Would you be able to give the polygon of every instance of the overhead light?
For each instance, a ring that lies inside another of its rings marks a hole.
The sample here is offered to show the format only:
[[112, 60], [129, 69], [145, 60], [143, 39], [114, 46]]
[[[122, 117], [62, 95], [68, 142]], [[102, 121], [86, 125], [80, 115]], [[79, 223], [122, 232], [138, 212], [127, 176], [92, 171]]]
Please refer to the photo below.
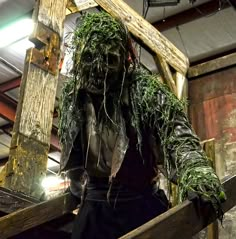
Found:
[[147, 3], [149, 7], [157, 7], [168, 6], [172, 6], [176, 5], [181, 1], [179, 0], [147, 0]]
[[2, 48], [12, 44], [20, 40], [21, 40], [32, 33], [33, 29], [33, 22], [31, 18], [23, 18], [0, 29], [0, 48]]

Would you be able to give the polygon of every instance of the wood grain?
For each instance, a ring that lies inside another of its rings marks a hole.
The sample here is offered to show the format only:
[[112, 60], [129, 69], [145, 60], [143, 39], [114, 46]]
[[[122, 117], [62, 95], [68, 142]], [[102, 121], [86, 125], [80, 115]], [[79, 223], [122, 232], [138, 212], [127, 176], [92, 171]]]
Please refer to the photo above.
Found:
[[210, 73], [217, 70], [221, 70], [224, 68], [236, 65], [236, 53], [232, 53], [232, 54], [218, 58], [215, 59], [210, 61], [199, 64], [195, 66], [190, 67], [188, 71], [188, 78], [191, 78], [200, 76], [205, 74]]
[[[202, 210], [198, 210], [193, 203], [187, 200], [181, 204], [174, 207], [157, 217], [151, 220], [145, 224], [118, 239], [152, 239], [159, 238], [172, 239], [176, 238], [181, 239], [188, 239], [200, 231], [216, 219], [216, 215], [213, 214], [212, 211], [207, 210], [207, 208], [202, 208]], [[232, 176], [231, 178], [225, 180], [223, 184], [228, 198], [225, 203], [222, 204], [224, 213], [229, 210], [236, 205], [236, 176]]]
[[[45, 176], [47, 167], [48, 155], [54, 108], [55, 99], [59, 73], [60, 53], [56, 56], [55, 61], [56, 69], [54, 74], [40, 68], [31, 63], [32, 55], [33, 50], [29, 49], [26, 54], [23, 76], [21, 81], [19, 101], [17, 105], [16, 118], [13, 129], [12, 139], [10, 149], [9, 159], [6, 170], [6, 175], [3, 186], [14, 191], [18, 191], [29, 196], [40, 198], [44, 194], [41, 184], [42, 180]], [[45, 33], [47, 42], [42, 45], [43, 60], [51, 56], [46, 54], [47, 47], [54, 39], [47, 36], [47, 32], [56, 32], [56, 36], [59, 36], [60, 45], [53, 50], [56, 52], [61, 48], [67, 0], [37, 0], [35, 6], [33, 16], [34, 21], [44, 24], [46, 29]], [[35, 28], [34, 33], [39, 30]]]
[[119, 17], [126, 25], [131, 33], [150, 49], [155, 55], [160, 56], [177, 71], [185, 75], [187, 71], [189, 64], [188, 58], [178, 49], [153, 26], [142, 17], [138, 14], [130, 7], [124, 2], [121, 0], [95, 0], [95, 2], [99, 4], [102, 8], [115, 17]]
[[50, 221], [72, 211], [75, 207], [70, 206], [74, 204], [70, 201], [72, 200], [69, 194], [65, 194], [61, 196], [48, 201], [37, 204], [15, 212], [0, 218], [0, 238], [5, 239], [18, 234], [25, 231], [29, 229]]

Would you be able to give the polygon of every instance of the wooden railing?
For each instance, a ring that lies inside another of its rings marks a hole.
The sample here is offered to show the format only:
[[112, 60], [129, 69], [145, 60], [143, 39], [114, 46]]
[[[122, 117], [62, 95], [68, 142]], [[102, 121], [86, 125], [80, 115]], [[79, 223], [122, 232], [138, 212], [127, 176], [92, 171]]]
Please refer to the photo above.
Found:
[[[212, 211], [208, 211], [208, 208], [196, 208], [194, 203], [190, 201], [186, 200], [185, 202], [172, 208], [165, 213], [153, 219], [145, 224], [125, 235], [118, 239], [157, 239], [189, 239], [215, 220], [216, 220], [216, 216]], [[223, 211], [226, 212], [236, 205], [236, 176], [232, 176], [232, 177], [224, 181], [223, 184], [228, 198], [224, 204], [223, 202]]]
[[[209, 211], [205, 208], [196, 208], [193, 202], [186, 200], [185, 202], [172, 208], [165, 213], [155, 218], [143, 225], [120, 238], [121, 239], [157, 239], [155, 238], [164, 239], [175, 239], [177, 234], [179, 239], [189, 239], [208, 225], [214, 221], [216, 217], [212, 211]], [[75, 209], [68, 193], [57, 198], [34, 205], [33, 205], [0, 218], [0, 239], [5, 239], [50, 221], [59, 217]], [[227, 201], [223, 203], [223, 211], [226, 212], [236, 205], [236, 176], [232, 176], [223, 182], [227, 197]]]

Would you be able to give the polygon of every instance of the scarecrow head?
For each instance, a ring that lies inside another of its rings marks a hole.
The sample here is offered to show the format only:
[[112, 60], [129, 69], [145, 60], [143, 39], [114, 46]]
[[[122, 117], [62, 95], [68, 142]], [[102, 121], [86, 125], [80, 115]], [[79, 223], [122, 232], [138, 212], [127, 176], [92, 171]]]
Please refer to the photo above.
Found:
[[115, 91], [122, 88], [128, 60], [128, 35], [126, 27], [118, 20], [103, 12], [99, 13], [89, 13], [83, 16], [82, 17], [81, 22], [75, 31], [74, 40], [74, 45], [75, 47], [73, 73], [77, 80], [80, 89], [84, 89], [89, 92], [97, 94], [103, 94], [108, 91]]

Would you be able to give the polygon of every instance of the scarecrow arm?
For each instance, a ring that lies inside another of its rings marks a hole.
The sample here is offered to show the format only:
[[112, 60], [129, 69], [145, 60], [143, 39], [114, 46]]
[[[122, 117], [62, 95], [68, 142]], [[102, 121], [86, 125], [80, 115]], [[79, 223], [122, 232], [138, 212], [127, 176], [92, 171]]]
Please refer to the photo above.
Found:
[[193, 195], [197, 195], [203, 201], [210, 202], [214, 208], [219, 218], [222, 218], [221, 202], [225, 200], [225, 195], [221, 184], [205, 153], [201, 147], [199, 138], [196, 135], [184, 111], [183, 104], [175, 96], [164, 87], [160, 87], [157, 94], [157, 105], [159, 116], [156, 126], [156, 132], [160, 138], [164, 153], [164, 165], [170, 177], [173, 170], [176, 170], [177, 181], [179, 188], [179, 200], [180, 202]]
[[[136, 115], [141, 117], [141, 121], [146, 127], [151, 129], [156, 140], [157, 145], [161, 145], [161, 150], [163, 153], [163, 164], [169, 180], [174, 178], [173, 172], [175, 172], [179, 189], [179, 200], [180, 202], [186, 199], [191, 191], [200, 197], [206, 199], [211, 202], [220, 218], [222, 217], [221, 203], [225, 198], [222, 186], [207, 157], [200, 145], [200, 141], [194, 132], [185, 113], [185, 102], [181, 101], [170, 91], [168, 87], [161, 82], [160, 76], [156, 75], [153, 75], [142, 69], [138, 69], [133, 72], [133, 78], [136, 82], [136, 86], [132, 90], [132, 96], [133, 108], [136, 113]], [[139, 130], [139, 117], [134, 118], [134, 124]]]

